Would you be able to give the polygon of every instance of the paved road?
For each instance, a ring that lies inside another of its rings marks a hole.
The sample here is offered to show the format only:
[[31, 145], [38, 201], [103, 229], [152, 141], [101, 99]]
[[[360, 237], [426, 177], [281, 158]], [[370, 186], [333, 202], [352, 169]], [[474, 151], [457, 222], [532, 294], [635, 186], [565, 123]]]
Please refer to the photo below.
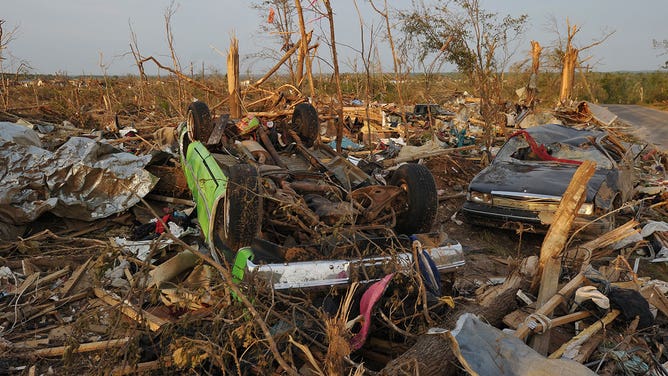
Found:
[[637, 105], [606, 105], [602, 105], [618, 116], [622, 120], [630, 124], [635, 128], [634, 133], [640, 138], [650, 143], [654, 144], [662, 150], [668, 150], [668, 112], [653, 109]]

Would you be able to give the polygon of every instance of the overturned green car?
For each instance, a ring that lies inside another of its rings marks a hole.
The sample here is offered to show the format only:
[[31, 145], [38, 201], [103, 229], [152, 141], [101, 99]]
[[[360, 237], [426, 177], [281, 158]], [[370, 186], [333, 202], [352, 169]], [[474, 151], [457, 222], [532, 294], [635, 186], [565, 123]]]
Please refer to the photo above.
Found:
[[252, 272], [267, 279], [277, 289], [321, 287], [375, 280], [389, 272], [410, 268], [415, 254], [438, 272], [451, 271], [464, 264], [461, 245], [439, 233], [431, 233], [437, 210], [437, 194], [433, 176], [425, 166], [405, 163], [384, 177], [377, 171], [369, 174], [327, 146], [318, 142], [319, 124], [316, 109], [308, 103], [296, 104], [292, 116], [265, 121], [255, 117], [233, 120], [227, 115], [212, 117], [207, 104], [197, 101], [189, 106], [187, 120], [181, 124], [179, 141], [182, 166], [197, 209], [197, 217], [209, 249], [216, 261], [231, 263], [237, 271]]

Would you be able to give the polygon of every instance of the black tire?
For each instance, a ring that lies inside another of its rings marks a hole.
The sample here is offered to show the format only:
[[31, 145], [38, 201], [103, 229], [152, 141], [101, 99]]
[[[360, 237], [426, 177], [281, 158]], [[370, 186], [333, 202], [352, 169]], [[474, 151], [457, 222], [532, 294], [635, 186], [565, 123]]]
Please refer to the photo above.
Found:
[[257, 171], [253, 166], [246, 164], [232, 165], [229, 170], [225, 198], [219, 202], [216, 214], [214, 232], [224, 248], [226, 258], [231, 262], [238, 249], [250, 245], [259, 232], [262, 220], [262, 203], [260, 191], [260, 181]]
[[307, 147], [311, 147], [317, 139], [319, 130], [319, 123], [317, 111], [310, 103], [299, 103], [294, 110], [292, 120], [292, 127], [301, 139], [302, 143]]
[[401, 166], [394, 172], [390, 180], [390, 184], [401, 187], [407, 192], [407, 209], [398, 215], [395, 230], [401, 234], [412, 234], [430, 232], [436, 216], [438, 204], [437, 192], [434, 178], [430, 171], [424, 166], [419, 164], [409, 163]]
[[199, 141], [205, 143], [208, 141], [213, 131], [213, 121], [208, 106], [203, 102], [199, 101], [195, 101], [188, 106], [187, 123], [188, 135], [192, 141]]

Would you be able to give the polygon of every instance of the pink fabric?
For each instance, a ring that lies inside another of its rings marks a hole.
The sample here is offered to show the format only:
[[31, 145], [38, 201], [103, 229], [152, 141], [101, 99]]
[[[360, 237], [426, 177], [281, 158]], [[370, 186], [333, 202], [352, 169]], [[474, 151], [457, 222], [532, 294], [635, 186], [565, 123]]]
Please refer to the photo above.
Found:
[[360, 313], [363, 318], [361, 330], [351, 339], [351, 345], [353, 350], [359, 350], [364, 344], [367, 337], [371, 322], [371, 314], [375, 305], [383, 295], [391, 280], [394, 274], [394, 273], [388, 275], [376, 282], [367, 289], [362, 296], [360, 303]]

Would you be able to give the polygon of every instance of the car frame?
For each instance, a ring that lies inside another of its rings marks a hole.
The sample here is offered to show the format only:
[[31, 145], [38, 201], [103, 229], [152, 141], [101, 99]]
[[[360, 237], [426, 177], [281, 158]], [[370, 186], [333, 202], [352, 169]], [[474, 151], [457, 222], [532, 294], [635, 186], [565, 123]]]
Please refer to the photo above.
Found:
[[594, 160], [597, 164], [596, 171], [588, 183], [585, 200], [574, 221], [576, 227], [586, 226], [586, 232], [602, 233], [615, 227], [615, 212], [623, 203], [630, 199], [633, 191], [633, 152], [613, 136], [602, 130], [586, 130], [555, 124], [546, 124], [517, 131], [506, 141], [490, 164], [476, 175], [469, 184], [466, 200], [462, 208], [465, 220], [474, 224], [544, 233], [551, 224], [558, 205], [578, 166], [583, 160]]
[[[197, 217], [206, 242], [217, 262], [232, 264], [239, 275], [252, 272], [270, 281], [275, 289], [307, 288], [332, 286], [359, 281], [375, 281], [389, 271], [408, 270], [415, 255], [428, 258], [436, 270], [442, 272], [451, 271], [465, 264], [461, 245], [442, 234], [429, 234], [437, 211], [437, 197], [434, 179], [427, 167], [416, 164], [404, 164], [385, 177], [368, 173], [317, 140], [319, 125], [317, 111], [308, 102], [296, 105], [291, 119], [281, 118], [266, 122], [247, 117], [241, 120], [232, 120], [226, 115], [213, 118], [205, 103], [197, 101], [190, 104], [186, 121], [180, 125], [179, 150], [183, 170], [197, 208]], [[421, 250], [414, 251], [416, 243]]]

